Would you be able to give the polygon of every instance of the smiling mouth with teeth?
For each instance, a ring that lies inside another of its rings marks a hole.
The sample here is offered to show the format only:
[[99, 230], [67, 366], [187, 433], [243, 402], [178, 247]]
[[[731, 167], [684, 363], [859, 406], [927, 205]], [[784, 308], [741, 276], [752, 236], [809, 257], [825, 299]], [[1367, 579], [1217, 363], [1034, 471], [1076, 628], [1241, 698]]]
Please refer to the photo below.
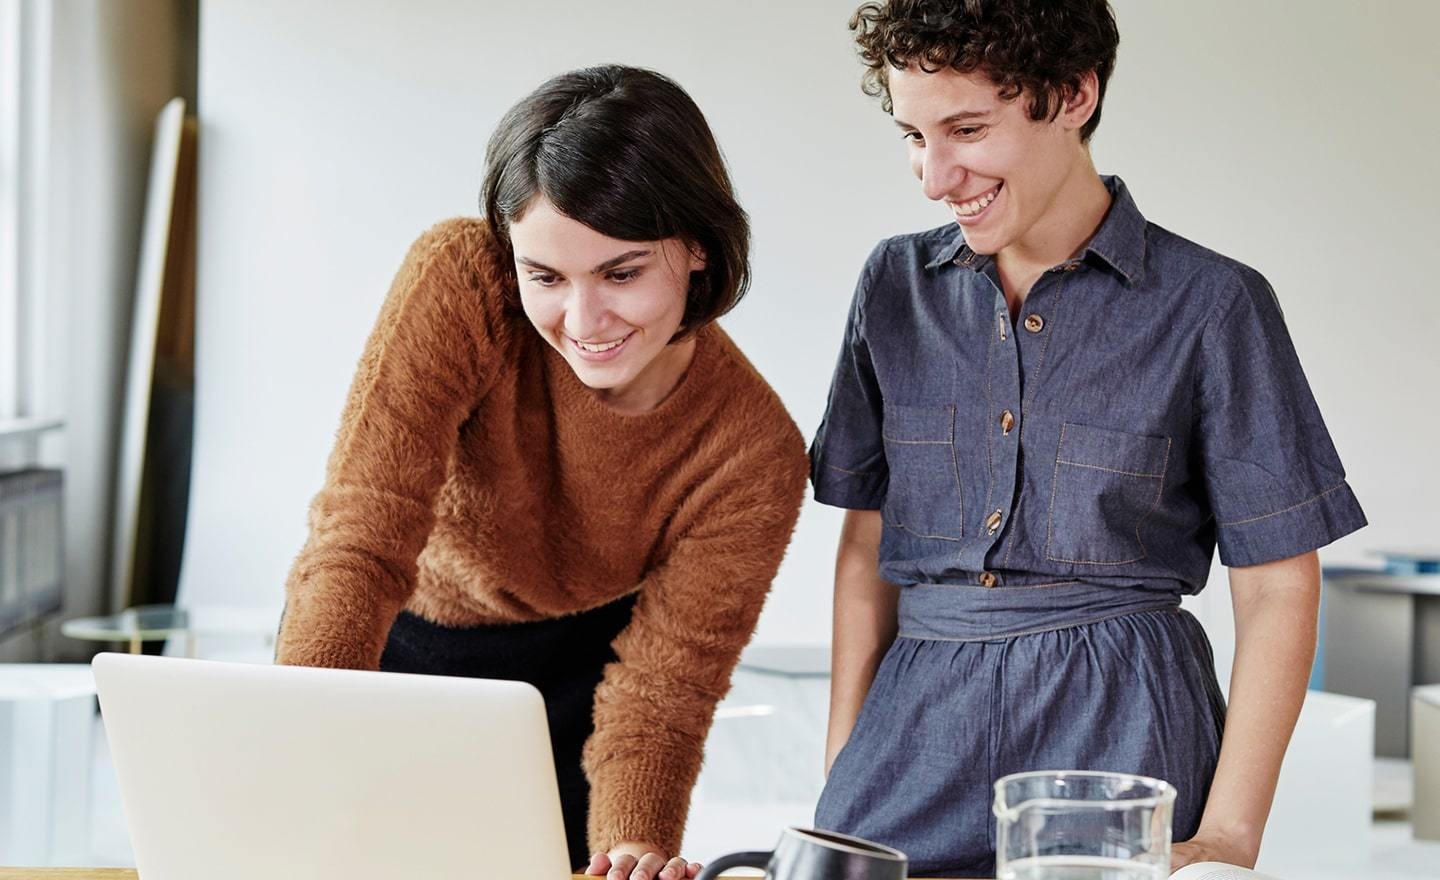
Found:
[[968, 217], [977, 215], [992, 203], [1003, 187], [1003, 183], [998, 185], [986, 193], [975, 199], [969, 201], [953, 203], [954, 210], [960, 216]]
[[602, 343], [588, 343], [573, 339], [571, 341], [579, 348], [587, 352], [596, 353], [602, 353], [616, 348], [625, 342], [629, 335], [610, 342]]

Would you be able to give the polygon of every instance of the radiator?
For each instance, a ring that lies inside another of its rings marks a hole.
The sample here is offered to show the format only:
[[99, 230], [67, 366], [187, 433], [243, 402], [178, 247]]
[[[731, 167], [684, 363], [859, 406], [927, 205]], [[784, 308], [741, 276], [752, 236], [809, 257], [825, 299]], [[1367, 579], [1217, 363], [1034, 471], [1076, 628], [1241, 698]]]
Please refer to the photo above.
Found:
[[33, 468], [0, 473], [0, 637], [61, 609], [63, 559], [62, 474], [59, 470]]

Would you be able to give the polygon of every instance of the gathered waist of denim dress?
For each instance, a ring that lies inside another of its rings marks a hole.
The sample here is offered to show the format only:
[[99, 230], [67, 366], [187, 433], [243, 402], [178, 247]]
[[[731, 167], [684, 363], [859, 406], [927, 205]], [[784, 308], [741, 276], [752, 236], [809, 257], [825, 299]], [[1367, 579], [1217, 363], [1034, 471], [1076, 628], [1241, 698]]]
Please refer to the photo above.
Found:
[[1050, 586], [987, 587], [968, 585], [919, 584], [900, 588], [898, 605], [898, 635], [902, 638], [955, 641], [978, 641], [1010, 638], [1084, 625], [1136, 613], [1179, 609], [1181, 594], [1150, 589], [1074, 582]]

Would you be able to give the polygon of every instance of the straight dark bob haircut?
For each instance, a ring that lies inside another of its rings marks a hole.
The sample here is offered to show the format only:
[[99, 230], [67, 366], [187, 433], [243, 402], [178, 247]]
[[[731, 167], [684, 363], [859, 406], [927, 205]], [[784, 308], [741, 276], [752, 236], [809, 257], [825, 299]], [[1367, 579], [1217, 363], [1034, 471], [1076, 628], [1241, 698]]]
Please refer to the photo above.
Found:
[[628, 241], [657, 241], [674, 237], [703, 252], [706, 268], [691, 273], [685, 312], [676, 339], [683, 338], [735, 308], [749, 287], [749, 222], [736, 200], [724, 161], [706, 119], [687, 93], [669, 78], [647, 69], [610, 65], [570, 71], [550, 79], [507, 111], [488, 143], [480, 208], [505, 250], [503, 265], [511, 291], [518, 289], [508, 228], [541, 195], [560, 212], [607, 236]]

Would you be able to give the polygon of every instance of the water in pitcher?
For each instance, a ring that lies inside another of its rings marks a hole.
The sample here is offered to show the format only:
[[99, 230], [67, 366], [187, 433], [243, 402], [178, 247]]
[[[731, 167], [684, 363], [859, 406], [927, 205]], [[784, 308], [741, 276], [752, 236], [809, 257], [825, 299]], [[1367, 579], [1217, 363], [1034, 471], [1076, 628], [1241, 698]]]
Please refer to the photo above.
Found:
[[999, 871], [999, 880], [1166, 880], [1168, 873], [1163, 866], [1140, 863], [1132, 860], [1087, 856], [1062, 855], [1023, 858], [1010, 861]]

